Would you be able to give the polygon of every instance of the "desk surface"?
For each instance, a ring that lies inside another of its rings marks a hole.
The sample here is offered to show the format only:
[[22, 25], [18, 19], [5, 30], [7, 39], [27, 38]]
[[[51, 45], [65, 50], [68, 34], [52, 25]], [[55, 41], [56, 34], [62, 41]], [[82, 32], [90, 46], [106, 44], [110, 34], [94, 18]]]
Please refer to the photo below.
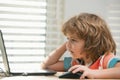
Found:
[[78, 79], [61, 79], [57, 77], [63, 73], [59, 72], [54, 75], [48, 76], [17, 76], [9, 77], [5, 77], [1, 79], [0, 80], [80, 80]]
[[[13, 77], [8, 77], [0, 79], [1, 80], [81, 80], [79, 79], [59, 79], [58, 77], [52, 76], [15, 76]], [[87, 80], [107, 80], [105, 79], [84, 79]], [[120, 80], [120, 79], [106, 79], [109, 80]]]
[[[79, 80], [79, 79], [60, 79], [60, 78], [58, 78], [58, 77], [61, 73], [58, 73], [52, 76], [13, 76], [13, 77], [5, 77], [1, 79], [0, 80]], [[94, 80], [105, 80], [105, 79], [94, 79]], [[107, 79], [107, 80], [115, 80], [115, 79]], [[93, 80], [93, 79], [89, 79], [89, 80]], [[117, 79], [116, 80], [117, 80]]]
[[[15, 77], [9, 77], [3, 78], [0, 80], [61, 80], [59, 78], [52, 76], [13, 76]], [[66, 80], [65, 78], [64, 80]]]

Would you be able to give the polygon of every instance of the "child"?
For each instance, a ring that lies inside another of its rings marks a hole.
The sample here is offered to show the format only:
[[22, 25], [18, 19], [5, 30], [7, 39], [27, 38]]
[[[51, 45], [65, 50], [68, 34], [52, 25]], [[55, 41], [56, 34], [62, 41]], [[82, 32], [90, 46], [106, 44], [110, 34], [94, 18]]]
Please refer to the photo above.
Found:
[[[82, 76], [79, 78], [82, 79], [86, 77], [89, 78], [120, 78], [120, 58], [118, 58], [115, 56], [116, 50], [116, 45], [109, 30], [107, 25], [105, 21], [98, 16], [94, 14], [86, 13], [82, 13], [82, 14], [75, 16], [70, 19], [66, 22], [64, 24], [62, 27], [62, 31], [67, 38], [69, 40], [62, 45], [58, 48], [52, 52], [50, 54], [42, 64], [42, 68], [47, 69], [45, 68], [50, 69], [58, 71], [72, 71], [72, 73], [81, 72], [83, 72]], [[60, 58], [67, 50], [71, 53], [72, 57], [65, 57], [63, 61], [58, 60], [60, 59]]]

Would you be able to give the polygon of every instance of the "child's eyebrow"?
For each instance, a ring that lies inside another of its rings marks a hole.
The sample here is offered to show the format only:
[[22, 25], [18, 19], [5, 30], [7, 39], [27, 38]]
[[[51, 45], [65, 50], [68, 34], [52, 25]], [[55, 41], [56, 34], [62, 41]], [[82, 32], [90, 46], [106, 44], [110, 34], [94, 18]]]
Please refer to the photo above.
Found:
[[78, 37], [72, 36], [69, 38], [80, 39]]
[[65, 37], [68, 37], [66, 38], [78, 39], [79, 39], [79, 36], [78, 38], [76, 34], [72, 34]]

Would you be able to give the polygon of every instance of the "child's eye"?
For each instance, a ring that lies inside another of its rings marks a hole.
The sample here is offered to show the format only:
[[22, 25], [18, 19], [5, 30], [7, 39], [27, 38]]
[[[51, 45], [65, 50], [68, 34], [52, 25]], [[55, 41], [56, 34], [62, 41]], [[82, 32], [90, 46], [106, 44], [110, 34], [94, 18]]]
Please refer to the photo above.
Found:
[[67, 40], [71, 42], [72, 43], [77, 41], [75, 39], [71, 39], [67, 38]]
[[71, 39], [71, 41], [75, 41], [77, 40]]
[[70, 42], [72, 43], [77, 41], [75, 39], [71, 39]]

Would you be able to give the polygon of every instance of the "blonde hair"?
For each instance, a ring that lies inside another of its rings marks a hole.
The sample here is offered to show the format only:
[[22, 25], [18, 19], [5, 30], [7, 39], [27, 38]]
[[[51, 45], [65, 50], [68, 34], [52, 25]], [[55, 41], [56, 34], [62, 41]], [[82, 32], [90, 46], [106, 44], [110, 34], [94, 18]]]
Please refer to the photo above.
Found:
[[94, 14], [86, 13], [82, 13], [82, 14], [75, 16], [71, 18], [66, 22], [64, 24], [62, 27], [62, 31], [64, 34], [64, 35], [68, 34], [72, 34], [74, 33], [78, 35], [76, 36], [80, 38], [78, 39], [83, 39], [85, 42], [84, 50], [86, 51], [88, 56], [90, 56], [93, 61], [95, 61], [99, 57], [104, 54], [108, 52], [116, 53], [116, 45], [114, 41], [106, 23], [103, 19], [98, 16]]

